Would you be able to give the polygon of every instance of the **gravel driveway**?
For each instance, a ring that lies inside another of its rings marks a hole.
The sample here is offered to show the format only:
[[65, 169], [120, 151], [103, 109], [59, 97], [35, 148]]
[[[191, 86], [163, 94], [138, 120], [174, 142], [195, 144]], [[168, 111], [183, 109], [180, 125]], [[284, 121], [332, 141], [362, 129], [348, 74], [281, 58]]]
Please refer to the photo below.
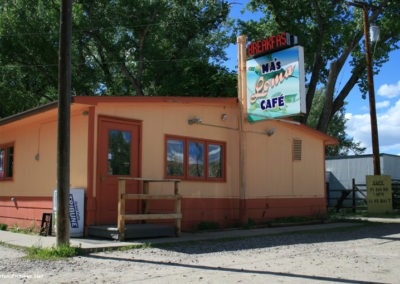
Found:
[[400, 283], [400, 224], [370, 224], [355, 227], [323, 232], [295, 233], [226, 241], [208, 241], [129, 250], [98, 253], [58, 261], [28, 260], [23, 257], [25, 252], [0, 246], [0, 283], [176, 283], [381, 283]]

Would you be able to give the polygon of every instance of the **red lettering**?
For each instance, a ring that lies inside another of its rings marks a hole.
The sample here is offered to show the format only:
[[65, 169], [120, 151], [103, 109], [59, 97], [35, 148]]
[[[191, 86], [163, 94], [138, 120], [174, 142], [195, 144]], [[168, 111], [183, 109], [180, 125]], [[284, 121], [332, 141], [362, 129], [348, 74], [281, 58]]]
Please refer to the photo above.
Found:
[[253, 41], [252, 46], [252, 51], [253, 55], [256, 54], [257, 50], [256, 52], [256, 45]]
[[253, 42], [249, 44], [247, 48], [248, 56], [251, 56], [255, 54], [256, 52], [255, 46], [256, 48], [256, 46], [254, 42]]
[[281, 39], [281, 35], [277, 35], [279, 36], [276, 36], [276, 46], [279, 47], [282, 45]]
[[247, 47], [247, 54], [249, 57], [253, 55], [253, 51], [252, 44], [249, 44]]
[[261, 41], [257, 41], [257, 50], [256, 48], [257, 52], [257, 53], [261, 53], [262, 52], [261, 47], [262, 41], [260, 40]]
[[267, 40], [263, 40], [262, 43], [262, 48], [263, 52], [268, 50], [269, 49], [268, 46], [268, 41]]
[[247, 45], [247, 56], [251, 57], [252, 56], [272, 50], [280, 48], [287, 46], [291, 42], [288, 42], [287, 36], [289, 36], [289, 34], [285, 32], [282, 32], [282, 33], [268, 37], [266, 39], [253, 42]]
[[287, 45], [286, 34], [286, 32], [283, 32], [281, 35], [282, 44], [283, 46]]
[[274, 49], [275, 47], [276, 42], [275, 44], [276, 37], [275, 36], [271, 36], [270, 38], [269, 36], [270, 46], [271, 44], [271, 49]]

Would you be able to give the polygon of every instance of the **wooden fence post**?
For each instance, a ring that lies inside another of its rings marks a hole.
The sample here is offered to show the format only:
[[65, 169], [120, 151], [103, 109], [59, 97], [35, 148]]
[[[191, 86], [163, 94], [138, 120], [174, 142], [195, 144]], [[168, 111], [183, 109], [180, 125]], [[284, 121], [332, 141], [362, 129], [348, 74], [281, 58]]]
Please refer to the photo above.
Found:
[[[175, 213], [177, 214], [181, 214], [181, 197], [179, 193], [179, 181], [175, 181], [174, 184], [174, 193], [177, 199], [176, 198], [175, 209]], [[178, 236], [179, 237], [181, 233], [181, 218], [177, 218], [176, 221], [176, 236]]]
[[[144, 181], [143, 184], [143, 193], [147, 195], [149, 194], [149, 183], [148, 181]], [[150, 200], [146, 199], [144, 201], [144, 207], [143, 212], [144, 214], [148, 214], [149, 212], [149, 201]], [[146, 220], [144, 220], [144, 223], [146, 223]]]
[[126, 181], [124, 180], [119, 180], [118, 183], [118, 235], [119, 241], [124, 241], [125, 237], [125, 199]]

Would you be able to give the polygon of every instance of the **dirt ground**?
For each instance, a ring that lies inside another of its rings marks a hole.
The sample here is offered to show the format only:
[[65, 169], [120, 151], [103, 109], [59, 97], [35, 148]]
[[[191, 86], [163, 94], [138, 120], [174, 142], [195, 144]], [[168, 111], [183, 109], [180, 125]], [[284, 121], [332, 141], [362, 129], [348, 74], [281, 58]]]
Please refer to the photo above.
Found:
[[347, 283], [400, 283], [400, 224], [370, 224], [350, 228], [304, 233], [295, 233], [248, 238], [236, 240], [194, 242], [174, 245], [98, 253], [58, 261], [30, 260], [24, 258], [25, 252], [5, 247], [0, 247], [0, 283]]

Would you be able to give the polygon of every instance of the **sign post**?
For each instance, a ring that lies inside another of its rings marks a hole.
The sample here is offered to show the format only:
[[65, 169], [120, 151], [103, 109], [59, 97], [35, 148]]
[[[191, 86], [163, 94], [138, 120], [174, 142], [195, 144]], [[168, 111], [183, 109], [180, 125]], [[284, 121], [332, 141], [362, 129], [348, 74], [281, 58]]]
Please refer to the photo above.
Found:
[[240, 211], [241, 221], [244, 225], [247, 221], [246, 197], [247, 195], [246, 191], [247, 187], [246, 175], [247, 177], [246, 168], [247, 138], [244, 130], [244, 126], [246, 113], [247, 84], [246, 77], [246, 36], [242, 35], [237, 38], [238, 48], [238, 98], [240, 105], [240, 111], [239, 134], [239, 168], [240, 166], [239, 175], [239, 181]]

